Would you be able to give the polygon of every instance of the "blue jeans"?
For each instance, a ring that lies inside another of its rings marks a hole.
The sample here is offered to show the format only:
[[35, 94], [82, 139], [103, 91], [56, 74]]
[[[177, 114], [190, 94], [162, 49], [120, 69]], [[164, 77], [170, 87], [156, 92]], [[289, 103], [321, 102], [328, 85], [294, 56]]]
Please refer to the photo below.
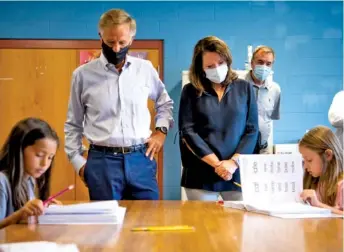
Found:
[[156, 177], [157, 167], [156, 162], [153, 158], [152, 162], [145, 154], [146, 148], [143, 149], [135, 152], [123, 154], [113, 154], [91, 149], [89, 150], [88, 157], [84, 172], [85, 181], [88, 187], [90, 199], [93, 200], [159, 200], [159, 192]]

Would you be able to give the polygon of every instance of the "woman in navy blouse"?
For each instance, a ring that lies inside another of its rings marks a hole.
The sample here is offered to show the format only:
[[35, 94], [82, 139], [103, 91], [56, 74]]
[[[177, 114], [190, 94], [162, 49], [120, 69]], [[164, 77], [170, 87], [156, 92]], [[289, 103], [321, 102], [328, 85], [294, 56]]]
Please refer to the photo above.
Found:
[[253, 88], [247, 81], [239, 79], [236, 74], [231, 68], [232, 62], [232, 57], [228, 47], [225, 42], [214, 36], [210, 36], [202, 39], [196, 44], [189, 73], [190, 83], [183, 88], [181, 97], [179, 113], [179, 127], [181, 134], [180, 149], [183, 167], [181, 185], [185, 188], [188, 200], [207, 200], [216, 201], [220, 193], [224, 200], [241, 200], [241, 189], [232, 182], [240, 183], [240, 178], [238, 158], [240, 154], [252, 154], [257, 143], [258, 131], [258, 111]]

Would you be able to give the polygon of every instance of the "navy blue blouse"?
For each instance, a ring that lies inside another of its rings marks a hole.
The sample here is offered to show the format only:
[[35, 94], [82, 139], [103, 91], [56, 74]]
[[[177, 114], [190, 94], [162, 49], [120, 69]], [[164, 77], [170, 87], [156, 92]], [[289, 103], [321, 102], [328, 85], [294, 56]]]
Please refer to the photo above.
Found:
[[[233, 179], [229, 181], [225, 181], [215, 173], [214, 168], [201, 160], [205, 156], [214, 153], [221, 160], [229, 160], [235, 153], [244, 154], [252, 154], [257, 143], [258, 131], [258, 113], [253, 86], [244, 80], [238, 79], [228, 85], [220, 102], [214, 89], [209, 86], [201, 96], [198, 95], [198, 91], [189, 83], [183, 88], [180, 102], [179, 115], [180, 147], [183, 170], [181, 185], [186, 188], [201, 189], [212, 191], [240, 191], [240, 188], [233, 184], [234, 181], [240, 183], [240, 178], [239, 169], [233, 174]], [[192, 150], [186, 147], [185, 141]]]

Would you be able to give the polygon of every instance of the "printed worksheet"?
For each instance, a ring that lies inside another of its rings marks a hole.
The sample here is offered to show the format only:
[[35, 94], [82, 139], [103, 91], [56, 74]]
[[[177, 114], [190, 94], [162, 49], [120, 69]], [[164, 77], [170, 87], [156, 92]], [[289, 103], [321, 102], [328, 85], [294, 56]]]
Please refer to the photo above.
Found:
[[241, 183], [243, 195], [243, 201], [248, 202], [255, 202], [262, 203], [267, 202], [271, 203], [282, 202], [296, 202], [301, 200], [299, 196], [303, 188], [303, 174], [302, 159], [301, 155], [277, 155], [279, 154], [272, 155], [270, 154], [264, 155], [258, 154], [260, 155], [240, 155], [240, 169]]

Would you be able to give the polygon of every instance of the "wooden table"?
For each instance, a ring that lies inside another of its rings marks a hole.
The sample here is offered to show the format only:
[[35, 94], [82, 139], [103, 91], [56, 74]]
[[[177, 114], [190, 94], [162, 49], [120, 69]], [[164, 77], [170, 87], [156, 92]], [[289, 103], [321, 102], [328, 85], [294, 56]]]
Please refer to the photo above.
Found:
[[[123, 226], [107, 225], [68, 226], [64, 225], [49, 226], [43, 225], [12, 225], [0, 231], [0, 242], [41, 241], [53, 241], [61, 243], [76, 243], [81, 251], [136, 251], [140, 252], [157, 251], [167, 252], [172, 251], [257, 251], [261, 252], [278, 251], [298, 252], [307, 251], [315, 252], [320, 251], [327, 251], [332, 252], [343, 251], [343, 219], [282, 219], [231, 209], [226, 209], [216, 203], [191, 201], [184, 202], [180, 201], [123, 201], [119, 204], [128, 208]], [[131, 232], [131, 228], [137, 226], [145, 226], [148, 225], [193, 225], [196, 231], [152, 232]]]

